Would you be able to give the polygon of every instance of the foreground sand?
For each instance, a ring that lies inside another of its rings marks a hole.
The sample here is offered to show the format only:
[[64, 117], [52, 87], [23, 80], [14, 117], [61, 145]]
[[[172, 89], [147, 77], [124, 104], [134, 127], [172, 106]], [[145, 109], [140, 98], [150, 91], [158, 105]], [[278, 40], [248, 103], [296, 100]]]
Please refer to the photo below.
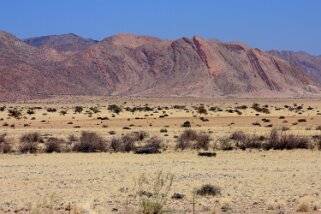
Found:
[[222, 213], [222, 207], [228, 207], [228, 213], [282, 213], [295, 213], [299, 205], [308, 204], [311, 212], [320, 213], [321, 197], [321, 158], [320, 151], [298, 150], [295, 151], [231, 151], [227, 152], [219, 151], [216, 158], [198, 157], [195, 152], [167, 152], [155, 155], [113, 154], [106, 153], [88, 154], [73, 153], [65, 154], [13, 155], [0, 155], [0, 212], [22, 212], [29, 213], [25, 209], [29, 207], [38, 207], [46, 201], [48, 207], [53, 206], [56, 212], [70, 212], [65, 210], [66, 206], [78, 207], [78, 211], [84, 210], [90, 213], [112, 213], [113, 209], [119, 213], [131, 213], [135, 212], [137, 201], [135, 180], [143, 173], [150, 177], [154, 176], [157, 171], [170, 172], [175, 174], [175, 179], [170, 195], [175, 192], [187, 195], [183, 200], [169, 200], [165, 208], [172, 213], [191, 213], [192, 207], [192, 189], [208, 183], [221, 187], [222, 196], [210, 197], [195, 197], [195, 204], [196, 213]]

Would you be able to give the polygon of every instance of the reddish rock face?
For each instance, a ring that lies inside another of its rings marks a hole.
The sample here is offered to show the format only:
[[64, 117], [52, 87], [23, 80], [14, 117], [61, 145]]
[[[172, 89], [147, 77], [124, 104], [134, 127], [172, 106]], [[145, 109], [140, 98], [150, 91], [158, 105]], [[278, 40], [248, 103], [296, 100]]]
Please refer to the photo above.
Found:
[[202, 97], [225, 96], [294, 96], [300, 94], [319, 93], [319, 85], [305, 75], [298, 69], [283, 60], [261, 51], [238, 43], [223, 43], [216, 41], [208, 41], [198, 36], [192, 39], [184, 38], [172, 41], [152, 37], [121, 34], [107, 38], [99, 42], [93, 42], [74, 35], [34, 38], [24, 42], [5, 32], [0, 32], [0, 99], [5, 100], [20, 98], [41, 97], [52, 95], [125, 95], [158, 96], [195, 96]]

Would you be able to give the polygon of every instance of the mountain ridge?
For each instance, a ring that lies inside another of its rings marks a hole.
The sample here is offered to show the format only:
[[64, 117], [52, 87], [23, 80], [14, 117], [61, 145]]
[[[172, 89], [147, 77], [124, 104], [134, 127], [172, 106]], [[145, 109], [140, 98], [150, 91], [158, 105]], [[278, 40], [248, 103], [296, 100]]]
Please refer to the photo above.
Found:
[[0, 36], [0, 73], [3, 78], [0, 82], [0, 100], [26, 99], [65, 94], [72, 95], [89, 95], [106, 96], [110, 95], [125, 96], [182, 96], [205, 97], [228, 96], [311, 96], [318, 95], [320, 91], [320, 83], [312, 79], [303, 72], [283, 59], [249, 46], [237, 43], [225, 43], [214, 40], [206, 40], [199, 36], [195, 36], [190, 39], [185, 37], [174, 40], [162, 40], [156, 37], [127, 34], [118, 34], [99, 41], [84, 43], [84, 39], [74, 34], [67, 34], [43, 40], [36, 44], [30, 40], [21, 40], [10, 34], [3, 32]]

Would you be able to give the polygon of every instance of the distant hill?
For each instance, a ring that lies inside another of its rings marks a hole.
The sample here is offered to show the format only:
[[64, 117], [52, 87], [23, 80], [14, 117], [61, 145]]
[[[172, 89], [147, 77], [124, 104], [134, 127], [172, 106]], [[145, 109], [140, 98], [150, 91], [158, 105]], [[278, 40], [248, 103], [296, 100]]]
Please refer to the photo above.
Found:
[[277, 57], [281, 58], [285, 60], [302, 71], [311, 78], [319, 82], [321, 82], [321, 56], [314, 56], [309, 54], [305, 52], [282, 51], [281, 51], [277, 51], [273, 50], [267, 52]]
[[63, 51], [78, 51], [83, 50], [94, 44], [96, 44], [98, 41], [90, 39], [85, 39], [77, 35], [70, 33], [71, 34], [58, 35], [54, 35], [37, 37], [26, 39], [23, 41], [26, 43], [33, 46], [40, 48], [46, 47], [55, 49], [60, 52]]
[[99, 42], [82, 38], [73, 34], [43, 37], [30, 39], [23, 41], [5, 32], [0, 32], [0, 100], [9, 100], [35, 98], [53, 95], [89, 95], [150, 96], [186, 96], [205, 97], [228, 96], [263, 96], [267, 97], [282, 96], [307, 96], [320, 94], [320, 83], [313, 79], [298, 67], [290, 64], [286, 61], [258, 49], [237, 43], [224, 43], [214, 40], [207, 41], [199, 36], [174, 40], [163, 40], [152, 37], [127, 34], [119, 34], [105, 39]]

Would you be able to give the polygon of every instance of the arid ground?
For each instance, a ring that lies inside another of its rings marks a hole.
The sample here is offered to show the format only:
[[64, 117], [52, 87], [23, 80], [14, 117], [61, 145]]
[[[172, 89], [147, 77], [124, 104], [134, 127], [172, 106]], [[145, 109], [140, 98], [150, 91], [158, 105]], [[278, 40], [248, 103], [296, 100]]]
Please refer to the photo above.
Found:
[[[6, 138], [12, 143], [12, 152], [8, 154], [0, 154], [0, 213], [140, 213], [139, 180], [144, 173], [152, 185], [159, 172], [174, 174], [173, 183], [168, 193], [163, 209], [167, 213], [293, 213], [300, 212], [321, 213], [321, 152], [317, 146], [321, 130], [321, 101], [316, 99], [238, 99], [146, 98], [88, 97], [61, 97], [42, 100], [33, 100], [24, 102], [0, 104], [0, 134], [6, 134]], [[81, 153], [72, 151], [48, 154], [42, 150], [43, 145], [37, 145], [41, 148], [32, 154], [21, 153], [19, 145], [20, 137], [26, 133], [39, 132], [44, 141], [51, 137], [66, 139], [72, 134], [79, 138], [82, 131], [95, 132], [107, 141], [137, 131], [143, 131], [162, 140], [163, 147], [161, 153], [144, 155], [120, 152]], [[238, 148], [222, 149], [222, 145], [233, 133], [241, 131], [247, 135], [268, 136], [272, 129], [282, 130], [283, 134], [305, 137], [311, 143], [308, 149], [274, 150], [248, 148], [244, 150]], [[177, 139], [187, 128], [211, 136], [208, 151], [217, 153], [215, 157], [200, 157], [196, 149], [175, 150]], [[220, 189], [217, 194], [204, 196], [196, 193], [199, 188], [207, 183]], [[114, 108], [108, 108], [114, 104], [122, 110], [118, 114]], [[78, 106], [81, 111], [74, 113]], [[182, 196], [172, 198], [174, 194]]]

